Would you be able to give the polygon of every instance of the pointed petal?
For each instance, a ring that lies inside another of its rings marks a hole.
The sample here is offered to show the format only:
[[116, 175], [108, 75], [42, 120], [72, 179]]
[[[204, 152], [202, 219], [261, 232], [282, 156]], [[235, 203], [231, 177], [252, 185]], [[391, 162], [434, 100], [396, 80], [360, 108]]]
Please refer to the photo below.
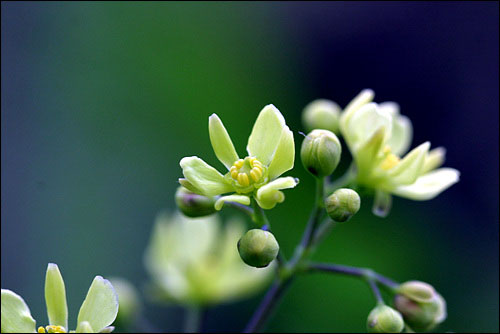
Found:
[[393, 120], [392, 127], [392, 133], [387, 143], [391, 147], [391, 151], [395, 154], [400, 156], [406, 152], [410, 146], [412, 138], [413, 131], [411, 122], [408, 117], [400, 115], [399, 110], [400, 109], [398, 104], [394, 102], [385, 102], [379, 104], [379, 109], [385, 110], [391, 114]]
[[250, 204], [250, 199], [248, 196], [242, 195], [230, 195], [228, 196], [224, 196], [219, 198], [216, 202], [214, 206], [217, 211], [221, 210], [225, 202], [236, 202], [241, 204], [248, 205]]
[[83, 321], [77, 325], [76, 333], [95, 333], [90, 324], [88, 321]]
[[113, 287], [109, 281], [100, 276], [96, 276], [93, 281], [89, 289], [86, 297], [80, 309], [78, 316], [78, 324], [77, 331], [81, 326], [82, 322], [88, 322], [92, 329], [97, 332], [112, 324], [116, 317], [118, 312], [118, 297]]
[[362, 179], [364, 177], [368, 175], [373, 170], [373, 166], [377, 165], [380, 159], [380, 153], [383, 148], [386, 128], [380, 127], [372, 136], [369, 140], [368, 140], [359, 148], [357, 152], [354, 156], [356, 163], [358, 171], [358, 177]]
[[65, 285], [57, 264], [49, 263], [46, 271], [45, 290], [45, 298], [48, 317], [50, 325], [61, 326], [68, 330], [68, 311], [66, 297]]
[[234, 191], [232, 187], [218, 171], [198, 157], [192, 156], [194, 157], [185, 157], [180, 162], [180, 166], [182, 167], [184, 176], [194, 187], [194, 189], [201, 191], [200, 195], [213, 196], [228, 192]]
[[280, 140], [283, 130], [285, 127], [285, 121], [282, 115], [274, 105], [271, 104], [264, 107], [260, 113], [254, 125], [248, 141], [247, 150], [250, 156], [254, 156], [265, 165], [269, 165], [273, 157]]
[[394, 167], [387, 172], [390, 178], [389, 182], [393, 185], [406, 185], [414, 183], [417, 178], [421, 175], [421, 171], [430, 146], [430, 142], [425, 142], [414, 149], [410, 152]]
[[293, 134], [286, 125], [282, 133], [280, 140], [274, 155], [273, 159], [270, 164], [268, 170], [269, 179], [272, 180], [276, 178], [287, 171], [293, 168], [294, 165], [295, 149]]
[[436, 170], [435, 170], [421, 176], [412, 184], [395, 188], [392, 193], [396, 195], [414, 200], [428, 200], [434, 198], [440, 193], [448, 188], [459, 180], [459, 171], [452, 168], [441, 168]]
[[215, 153], [217, 157], [226, 167], [229, 170], [232, 165], [235, 161], [239, 159], [233, 144], [228, 133], [219, 117], [215, 114], [212, 114], [209, 118], [209, 135], [212, 146]]
[[5, 289], [1, 289], [1, 333], [36, 333], [36, 322], [32, 317], [29, 309], [23, 298], [12, 291]]
[[180, 184], [182, 186], [192, 192], [197, 194], [201, 194], [202, 192], [201, 190], [195, 187], [186, 179], [184, 178], [179, 178], [178, 181]]
[[422, 169], [421, 174], [423, 174], [435, 169], [441, 166], [444, 162], [446, 153], [446, 149], [443, 147], [439, 147], [430, 151], [427, 155], [425, 159], [423, 168]]
[[279, 190], [283, 189], [292, 188], [298, 184], [299, 180], [295, 178], [291, 177], [283, 177], [275, 180], [259, 188], [255, 197], [259, 205], [264, 209], [269, 209], [273, 208], [276, 204], [284, 201], [284, 194]]
[[381, 190], [376, 190], [374, 201], [372, 209], [372, 213], [379, 217], [383, 218], [387, 216], [389, 214], [392, 204], [392, 198], [390, 194]]
[[368, 103], [373, 101], [374, 95], [374, 91], [370, 89], [364, 89], [347, 105], [342, 113], [340, 120], [340, 129], [344, 137], [347, 129], [348, 123], [350, 123], [350, 119], [355, 112], [362, 106]]
[[381, 128], [385, 128], [385, 133], [384, 142], [387, 142], [391, 135], [392, 127], [392, 119], [390, 114], [385, 110], [379, 109], [376, 103], [369, 103], [362, 106], [353, 116], [347, 128], [347, 133], [344, 135], [352, 151], [355, 151], [368, 140], [369, 140], [376, 131]]

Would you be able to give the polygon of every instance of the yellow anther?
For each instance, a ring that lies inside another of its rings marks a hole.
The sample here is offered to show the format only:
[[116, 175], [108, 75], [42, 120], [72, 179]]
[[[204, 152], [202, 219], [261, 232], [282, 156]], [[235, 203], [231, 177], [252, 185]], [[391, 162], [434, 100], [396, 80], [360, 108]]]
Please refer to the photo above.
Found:
[[262, 171], [259, 168], [255, 167], [250, 171], [250, 175], [252, 179], [256, 182], [259, 180], [262, 175]]
[[381, 168], [385, 170], [388, 170], [392, 168], [398, 164], [400, 160], [400, 158], [395, 155], [391, 153], [390, 153], [382, 162], [380, 165]]
[[46, 326], [47, 333], [66, 333], [65, 328], [61, 326], [49, 325], [50, 326]]
[[385, 146], [383, 150], [383, 153], [385, 154], [389, 154], [391, 153], [391, 149], [390, 146], [386, 145]]
[[40, 333], [46, 333], [45, 328], [43, 326], [39, 326], [37, 332]]
[[237, 160], [234, 164], [234, 166], [235, 166], [239, 169], [243, 166], [244, 162], [244, 160], [242, 159]]
[[231, 171], [231, 176], [233, 179], [237, 179], [238, 175], [239, 174], [237, 170], [233, 170], [235, 171]]
[[249, 186], [249, 179], [247, 174], [245, 173], [239, 173], [237, 177], [238, 183], [242, 186], [244, 187]]
[[254, 163], [257, 159], [255, 157], [251, 157], [250, 159], [249, 157], [249, 162], [252, 167]]

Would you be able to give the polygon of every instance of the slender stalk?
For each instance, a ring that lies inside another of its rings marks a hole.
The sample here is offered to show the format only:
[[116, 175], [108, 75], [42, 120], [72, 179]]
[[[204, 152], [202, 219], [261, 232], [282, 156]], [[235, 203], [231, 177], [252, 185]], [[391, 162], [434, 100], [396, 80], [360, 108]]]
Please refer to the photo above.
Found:
[[228, 205], [244, 213], [250, 217], [250, 218], [254, 218], [253, 217], [254, 210], [246, 205], [240, 203], [234, 202], [226, 202], [225, 205]]
[[245, 328], [244, 333], [251, 333], [258, 332], [266, 322], [269, 318], [274, 308], [280, 300], [283, 293], [292, 281], [291, 276], [289, 279], [283, 280], [278, 279], [273, 282], [273, 284], [267, 292], [264, 298], [258, 308], [253, 315], [251, 319]]
[[192, 306], [188, 308], [186, 308], [186, 314], [184, 328], [184, 333], [196, 333], [201, 332], [202, 325], [203, 313], [204, 313], [201, 307], [197, 306]]
[[399, 285], [398, 283], [370, 269], [364, 268], [360, 268], [348, 266], [334, 264], [314, 263], [308, 263], [304, 270], [309, 272], [320, 271], [343, 274], [357, 277], [374, 281], [379, 283], [387, 287], [392, 290], [398, 287]]
[[344, 174], [339, 178], [334, 181], [334, 182], [327, 186], [326, 191], [327, 195], [332, 193], [336, 190], [347, 186], [352, 182], [353, 182], [356, 177], [356, 166], [354, 162], [355, 161], [353, 161]]
[[376, 299], [378, 304], [384, 304], [384, 302], [382, 296], [378, 287], [376, 284], [375, 280], [371, 279], [368, 279], [368, 283], [370, 286]]

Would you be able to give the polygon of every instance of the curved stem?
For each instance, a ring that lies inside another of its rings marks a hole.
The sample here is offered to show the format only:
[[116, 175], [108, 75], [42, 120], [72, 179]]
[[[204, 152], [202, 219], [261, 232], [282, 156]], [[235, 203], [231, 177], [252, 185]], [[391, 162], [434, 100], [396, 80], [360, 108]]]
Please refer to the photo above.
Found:
[[196, 333], [201, 332], [202, 323], [203, 315], [203, 311], [201, 307], [197, 306], [193, 306], [186, 308], [186, 314], [184, 326], [184, 333]]
[[385, 286], [391, 290], [396, 289], [400, 284], [391, 279], [373, 271], [373, 270], [365, 268], [360, 268], [348, 266], [334, 264], [316, 263], [308, 263], [304, 270], [309, 272], [320, 271], [348, 275], [370, 280], [377, 282]]
[[353, 161], [346, 171], [341, 177], [337, 179], [327, 187], [326, 191], [327, 195], [332, 193], [336, 190], [347, 186], [356, 178], [356, 166], [354, 161]]
[[368, 283], [370, 286], [376, 299], [378, 304], [384, 304], [384, 302], [381, 294], [379, 289], [376, 284], [375, 280], [371, 279], [368, 279]]
[[258, 332], [269, 318], [271, 314], [273, 309], [276, 305], [280, 299], [283, 293], [290, 284], [293, 278], [289, 278], [283, 281], [278, 279], [274, 281], [273, 285], [271, 287], [267, 292], [264, 298], [258, 308], [245, 328], [244, 333], [251, 333]]
[[225, 205], [228, 205], [244, 213], [253, 219], [253, 215], [254, 211], [253, 209], [246, 205], [235, 202], [226, 202]]

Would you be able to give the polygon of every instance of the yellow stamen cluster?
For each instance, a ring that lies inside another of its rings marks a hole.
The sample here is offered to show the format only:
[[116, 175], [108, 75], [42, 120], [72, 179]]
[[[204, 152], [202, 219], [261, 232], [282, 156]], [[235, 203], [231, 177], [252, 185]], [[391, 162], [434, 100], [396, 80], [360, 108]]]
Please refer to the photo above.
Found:
[[381, 161], [380, 167], [385, 170], [388, 170], [392, 168], [398, 164], [400, 160], [401, 159], [390, 151], [390, 147], [386, 146], [384, 149], [384, 153], [386, 156], [382, 162]]
[[66, 331], [64, 327], [62, 326], [49, 325], [44, 328], [43, 326], [40, 326], [37, 331], [39, 333], [66, 333]]
[[247, 157], [244, 159], [240, 159], [236, 161], [230, 169], [230, 174], [232, 178], [238, 182], [241, 186], [246, 187], [260, 180], [263, 174], [263, 166], [261, 162], [254, 157]]

